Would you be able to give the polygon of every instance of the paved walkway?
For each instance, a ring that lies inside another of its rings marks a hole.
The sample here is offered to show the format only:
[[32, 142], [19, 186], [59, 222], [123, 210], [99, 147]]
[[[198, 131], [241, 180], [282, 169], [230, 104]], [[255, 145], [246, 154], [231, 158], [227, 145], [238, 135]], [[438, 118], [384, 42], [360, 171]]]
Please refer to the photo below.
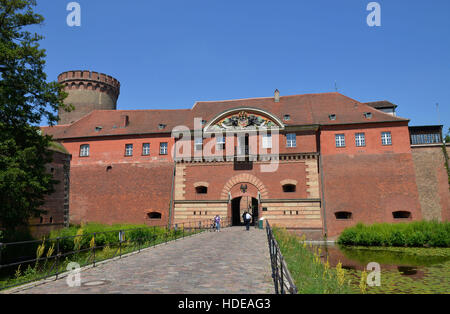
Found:
[[[122, 259], [99, 265], [81, 272], [81, 287], [70, 288], [64, 278], [22, 291], [18, 293], [70, 294], [127, 293], [212, 294], [245, 294], [252, 293], [257, 294], [274, 293], [273, 282], [271, 278], [270, 259], [265, 231], [252, 228], [248, 233], [244, 227], [234, 227], [224, 229], [220, 232], [208, 232], [192, 237], [162, 245]], [[105, 281], [103, 285], [95, 285], [97, 281]]]

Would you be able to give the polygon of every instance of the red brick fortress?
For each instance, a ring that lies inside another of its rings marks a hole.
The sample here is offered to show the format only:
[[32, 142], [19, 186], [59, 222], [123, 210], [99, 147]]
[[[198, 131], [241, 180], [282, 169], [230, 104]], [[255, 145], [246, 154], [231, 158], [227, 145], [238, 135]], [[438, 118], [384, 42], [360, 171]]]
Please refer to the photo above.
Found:
[[[108, 76], [88, 71], [69, 71], [58, 76], [69, 94], [67, 101], [75, 106], [75, 112], [60, 112], [62, 125], [42, 129], [65, 147], [72, 156], [70, 168], [70, 222], [75, 223], [92, 221], [107, 223], [127, 222], [148, 224], [177, 223], [214, 217], [217, 213], [237, 225], [241, 224], [243, 211], [249, 211], [255, 222], [262, 218], [269, 219], [272, 224], [311, 234], [337, 236], [344, 228], [358, 223], [391, 222], [430, 219], [449, 220], [449, 188], [444, 165], [426, 164], [426, 152], [413, 154], [408, 120], [395, 115], [396, 105], [386, 102], [362, 103], [338, 93], [281, 96], [277, 90], [272, 97], [219, 101], [197, 102], [191, 109], [169, 110], [116, 110], [116, 101], [119, 94], [120, 82]], [[440, 198], [434, 203], [423, 189], [429, 185], [422, 167], [434, 167], [436, 191], [431, 198]], [[437, 150], [429, 153], [439, 162], [443, 158]], [[442, 147], [442, 131], [439, 142]]]

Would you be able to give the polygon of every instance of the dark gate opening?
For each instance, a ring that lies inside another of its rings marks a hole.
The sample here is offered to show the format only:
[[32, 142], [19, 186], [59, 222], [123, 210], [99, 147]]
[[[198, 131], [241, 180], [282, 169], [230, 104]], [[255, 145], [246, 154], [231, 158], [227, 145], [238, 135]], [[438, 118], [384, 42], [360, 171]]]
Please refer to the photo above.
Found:
[[235, 226], [239, 226], [243, 224], [241, 224], [240, 209], [240, 204], [242, 197], [238, 197], [232, 200], [232, 225]]
[[[249, 199], [250, 201], [250, 197], [245, 196], [243, 197], [238, 197], [232, 200], [231, 207], [232, 205], [232, 225], [235, 226], [242, 226], [243, 224], [243, 220], [242, 216], [243, 212], [247, 211], [252, 217], [251, 225], [254, 225], [258, 223], [259, 214], [258, 209], [259, 206], [258, 201], [256, 198], [251, 198], [251, 203], [248, 202]], [[248, 208], [243, 208], [241, 209], [242, 198], [248, 198], [246, 203], [249, 203], [249, 204]]]

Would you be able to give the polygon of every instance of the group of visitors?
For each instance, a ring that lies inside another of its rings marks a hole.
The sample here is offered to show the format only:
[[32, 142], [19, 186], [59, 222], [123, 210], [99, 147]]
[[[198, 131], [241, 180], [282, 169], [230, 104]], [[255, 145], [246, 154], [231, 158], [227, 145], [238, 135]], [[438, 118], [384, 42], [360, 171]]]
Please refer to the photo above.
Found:
[[[249, 231], [250, 227], [251, 219], [252, 221], [252, 217], [247, 211], [245, 212], [244, 212], [242, 216], [244, 223], [244, 224], [246, 227], [246, 231]], [[215, 232], [220, 232], [220, 227], [221, 217], [218, 215], [216, 215], [214, 219], [215, 228]]]

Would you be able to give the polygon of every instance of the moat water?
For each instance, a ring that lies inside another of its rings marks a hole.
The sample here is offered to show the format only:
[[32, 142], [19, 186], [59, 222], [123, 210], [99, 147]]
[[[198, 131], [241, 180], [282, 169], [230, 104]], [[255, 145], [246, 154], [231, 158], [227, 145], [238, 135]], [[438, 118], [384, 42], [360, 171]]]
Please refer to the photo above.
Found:
[[391, 294], [395, 293], [420, 294], [450, 294], [450, 248], [417, 248], [411, 249], [395, 248], [391, 249], [387, 248], [343, 247], [336, 245], [320, 245], [322, 261], [326, 262], [327, 256], [331, 267], [335, 267], [340, 261], [346, 272], [346, 281], [351, 280], [351, 284], [358, 293], [361, 273], [371, 261], [379, 264], [381, 269], [380, 286], [367, 287], [367, 293], [373, 293], [378, 294], [387, 293]]

